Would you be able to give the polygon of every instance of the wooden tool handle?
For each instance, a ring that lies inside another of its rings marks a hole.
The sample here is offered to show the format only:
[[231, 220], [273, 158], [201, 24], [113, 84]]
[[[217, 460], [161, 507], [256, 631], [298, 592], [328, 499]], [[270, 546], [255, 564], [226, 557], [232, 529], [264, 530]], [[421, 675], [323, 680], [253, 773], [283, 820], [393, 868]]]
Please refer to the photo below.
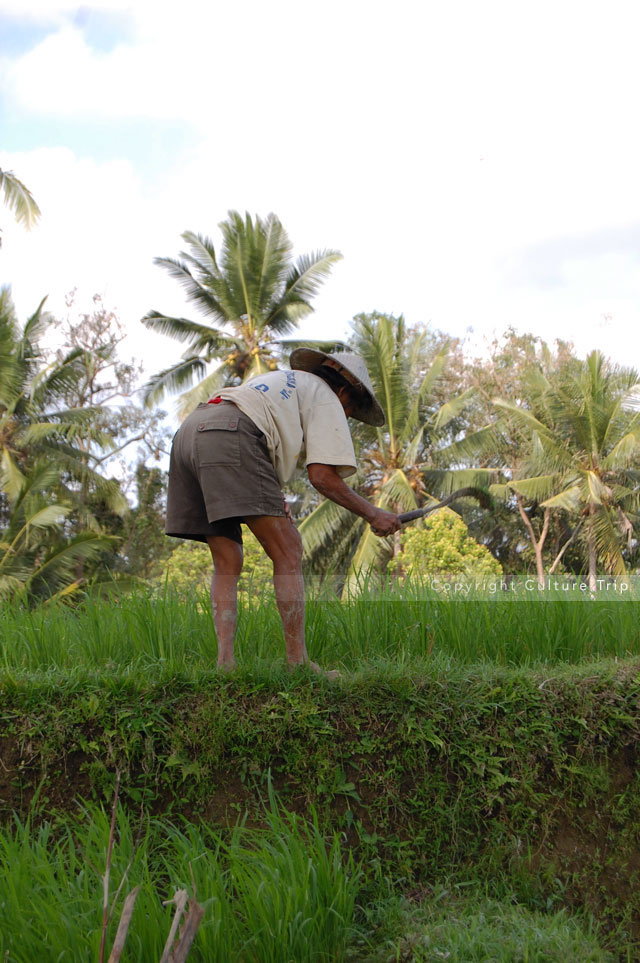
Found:
[[402, 524], [413, 521], [424, 516], [426, 512], [425, 509], [417, 509], [412, 511], [397, 515], [399, 520]]
[[491, 503], [491, 499], [487, 492], [477, 488], [469, 486], [458, 490], [454, 492], [439, 502], [428, 507], [414, 510], [409, 512], [398, 515], [400, 522], [404, 524], [425, 516], [437, 510], [448, 506], [461, 497], [473, 497], [477, 499], [483, 507], [489, 507]]

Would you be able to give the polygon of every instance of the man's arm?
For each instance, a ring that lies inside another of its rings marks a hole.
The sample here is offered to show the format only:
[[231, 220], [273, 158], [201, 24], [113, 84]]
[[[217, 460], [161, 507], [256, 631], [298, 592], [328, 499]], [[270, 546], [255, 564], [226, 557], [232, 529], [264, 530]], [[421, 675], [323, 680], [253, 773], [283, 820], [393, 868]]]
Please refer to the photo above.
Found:
[[318, 463], [312, 463], [307, 466], [309, 480], [319, 493], [364, 519], [370, 524], [375, 535], [385, 536], [397, 531], [402, 527], [397, 515], [377, 508], [350, 488], [338, 474], [334, 466]]

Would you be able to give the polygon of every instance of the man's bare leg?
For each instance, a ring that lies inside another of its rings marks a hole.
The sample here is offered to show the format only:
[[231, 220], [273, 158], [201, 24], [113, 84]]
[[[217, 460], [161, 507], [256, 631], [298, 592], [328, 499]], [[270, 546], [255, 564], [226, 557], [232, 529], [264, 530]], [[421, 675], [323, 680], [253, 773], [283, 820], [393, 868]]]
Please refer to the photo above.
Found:
[[266, 553], [273, 562], [273, 578], [277, 604], [283, 625], [287, 660], [290, 665], [307, 664], [317, 670], [317, 666], [309, 661], [305, 641], [304, 619], [305, 609], [304, 582], [302, 572], [302, 545], [300, 536], [294, 524], [287, 517], [275, 516], [248, 516], [243, 520], [260, 542]]
[[211, 602], [213, 619], [218, 642], [218, 656], [217, 663], [220, 668], [235, 668], [234, 651], [234, 642], [237, 620], [237, 586], [243, 563], [243, 549], [237, 542], [223, 536], [208, 536], [207, 541], [213, 558], [214, 570], [211, 586]]

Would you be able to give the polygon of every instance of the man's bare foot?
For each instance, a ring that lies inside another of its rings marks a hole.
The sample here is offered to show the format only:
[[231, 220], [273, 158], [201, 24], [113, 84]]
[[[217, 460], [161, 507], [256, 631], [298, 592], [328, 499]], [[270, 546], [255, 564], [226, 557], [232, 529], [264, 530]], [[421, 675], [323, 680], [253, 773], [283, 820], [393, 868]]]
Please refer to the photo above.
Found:
[[218, 662], [217, 669], [222, 672], [231, 672], [237, 670], [237, 664], [234, 660], [228, 661]]
[[341, 673], [337, 670], [324, 670], [315, 663], [310, 660], [298, 662], [289, 662], [288, 667], [292, 670], [296, 668], [307, 668], [316, 673], [331, 681], [335, 681], [341, 678]]

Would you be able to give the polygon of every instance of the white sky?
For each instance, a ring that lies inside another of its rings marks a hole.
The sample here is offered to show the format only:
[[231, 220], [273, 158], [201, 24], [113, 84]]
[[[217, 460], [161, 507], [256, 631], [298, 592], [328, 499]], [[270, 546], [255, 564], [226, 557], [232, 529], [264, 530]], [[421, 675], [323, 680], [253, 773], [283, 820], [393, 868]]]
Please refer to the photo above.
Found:
[[639, 6], [635, 0], [463, 0], [327, 1], [320, 5], [280, 0], [227, 3], [96, 2], [83, 5], [45, 0], [0, 0], [0, 168], [12, 170], [28, 185], [44, 212], [40, 226], [27, 234], [1, 209], [0, 281], [10, 284], [23, 320], [46, 293], [52, 310], [61, 310], [65, 292], [77, 286], [85, 299], [99, 291], [127, 324], [132, 353], [144, 358], [149, 373], [177, 359], [183, 346], [146, 331], [138, 320], [150, 308], [191, 315], [176, 284], [151, 262], [154, 256], [177, 256], [186, 228], [219, 238], [217, 225], [232, 208], [264, 216], [274, 210], [288, 231], [296, 254], [331, 246], [345, 255], [315, 301], [316, 311], [300, 330], [307, 337], [344, 338], [353, 314], [374, 309], [398, 314], [474, 339], [515, 326], [547, 338], [573, 339], [581, 353], [598, 346], [616, 360], [640, 367], [640, 138], [637, 132]]

